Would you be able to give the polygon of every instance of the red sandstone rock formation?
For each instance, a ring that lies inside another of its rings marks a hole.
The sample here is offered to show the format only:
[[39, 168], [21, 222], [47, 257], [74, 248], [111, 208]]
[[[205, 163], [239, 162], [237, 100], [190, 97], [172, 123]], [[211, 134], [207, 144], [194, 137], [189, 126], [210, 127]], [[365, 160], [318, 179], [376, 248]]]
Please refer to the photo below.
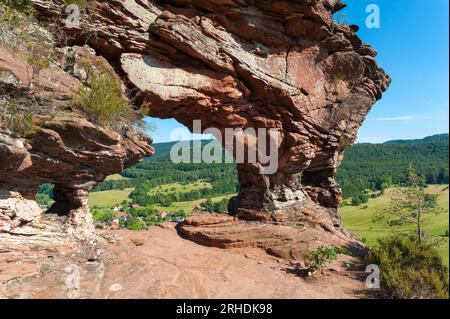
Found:
[[[341, 191], [335, 179], [335, 172], [342, 159], [346, 147], [355, 141], [357, 130], [370, 109], [390, 83], [390, 79], [375, 61], [376, 52], [356, 36], [357, 26], [336, 25], [331, 15], [345, 6], [337, 0], [261, 1], [192, 1], [184, 0], [162, 1], [127, 1], [95, 2], [88, 7], [79, 28], [66, 28], [75, 43], [87, 42], [101, 54], [116, 62], [123, 72], [128, 84], [140, 92], [140, 97], [150, 103], [149, 115], [164, 118], [174, 118], [191, 128], [193, 119], [201, 119], [203, 127], [277, 128], [282, 136], [278, 172], [273, 175], [260, 175], [258, 164], [238, 165], [241, 191], [232, 206], [234, 211], [244, 208], [272, 211], [310, 198], [326, 207], [338, 207], [341, 201]], [[33, 1], [44, 19], [60, 19], [64, 1]]]
[[[148, 115], [163, 118], [174, 118], [191, 128], [193, 119], [201, 119], [203, 128], [275, 128], [280, 133], [279, 166], [277, 174], [265, 175], [259, 173], [260, 163], [238, 165], [240, 192], [230, 205], [231, 210], [243, 219], [252, 220], [256, 219], [285, 224], [276, 217], [298, 207], [299, 214], [289, 218], [291, 225], [298, 225], [303, 217], [302, 209], [314, 207], [318, 214], [325, 212], [330, 220], [319, 223], [324, 230], [328, 224], [342, 232], [336, 208], [341, 204], [341, 192], [334, 175], [344, 155], [345, 148], [355, 142], [357, 131], [369, 110], [388, 87], [391, 79], [375, 62], [376, 52], [368, 44], [363, 44], [356, 34], [357, 26], [337, 25], [331, 16], [345, 5], [339, 0], [263, 0], [219, 0], [193, 1], [189, 0], [149, 1], [124, 0], [103, 2], [93, 1], [85, 8], [78, 27], [64, 25], [66, 0], [32, 0], [43, 24], [52, 23], [62, 27], [71, 45], [83, 45], [87, 43], [119, 70], [127, 86], [136, 93], [135, 99], [149, 103]], [[4, 182], [10, 187], [24, 179], [31, 180], [37, 176], [36, 185], [43, 181], [54, 182], [57, 186], [58, 204], [76, 208], [85, 205], [85, 191], [108, 174], [119, 171], [150, 151], [134, 138], [128, 138], [93, 127], [88, 123], [70, 120], [50, 122], [31, 149], [5, 146], [12, 165]], [[81, 139], [88, 149], [82, 151], [76, 147]], [[31, 156], [36, 157], [30, 169], [26, 164]], [[184, 226], [186, 236], [195, 233]], [[312, 218], [308, 219], [308, 227], [317, 222]], [[100, 166], [96, 154], [103, 154]], [[80, 130], [92, 132], [87, 138]], [[50, 148], [43, 141], [52, 141]]]
[[[54, 199], [55, 203], [49, 211], [68, 216], [69, 231], [77, 238], [83, 242], [83, 253], [89, 258], [95, 258], [95, 238], [92, 220], [87, 204], [88, 198], [88, 190], [104, 180], [106, 176], [117, 173], [137, 163], [144, 157], [153, 154], [150, 138], [131, 128], [125, 128], [119, 133], [109, 129], [97, 126], [88, 121], [82, 113], [74, 109], [71, 101], [74, 93], [82, 82], [57, 66], [42, 70], [39, 76], [39, 83], [30, 89], [29, 65], [21, 55], [12, 53], [4, 48], [0, 47], [0, 69], [5, 76], [0, 81], [0, 86], [5, 94], [12, 94], [6, 91], [14, 91], [24, 105], [33, 105], [34, 116], [33, 121], [39, 123], [39, 127], [32, 137], [25, 138], [10, 131], [8, 127], [0, 122], [0, 232], [11, 232], [17, 227], [27, 223], [40, 216], [42, 211], [33, 199], [39, 186], [45, 183], [53, 183], [55, 187]], [[98, 58], [90, 54], [86, 49], [78, 47], [75, 51], [94, 60]], [[6, 81], [11, 78], [16, 80], [12, 83]], [[65, 111], [60, 117], [58, 111]]]

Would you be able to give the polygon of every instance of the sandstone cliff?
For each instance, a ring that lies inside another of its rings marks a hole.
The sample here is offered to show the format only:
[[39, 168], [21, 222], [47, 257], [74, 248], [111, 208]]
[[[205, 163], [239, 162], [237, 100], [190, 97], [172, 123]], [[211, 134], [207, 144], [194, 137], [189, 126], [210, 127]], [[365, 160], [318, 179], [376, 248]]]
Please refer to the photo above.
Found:
[[[147, 115], [163, 118], [174, 118], [192, 129], [192, 120], [201, 119], [203, 128], [276, 128], [280, 134], [278, 171], [274, 175], [259, 174], [260, 163], [238, 165], [240, 193], [230, 204], [230, 211], [244, 220], [256, 220], [311, 230], [317, 224], [335, 236], [324, 243], [345, 243], [351, 237], [341, 228], [337, 208], [341, 202], [341, 193], [335, 174], [347, 147], [354, 143], [358, 129], [372, 106], [389, 86], [390, 78], [375, 62], [376, 51], [359, 39], [356, 25], [339, 25], [333, 21], [333, 14], [345, 6], [340, 0], [238, 0], [186, 0], [150, 1], [146, 0], [90, 1], [81, 9], [80, 25], [66, 24], [66, 0], [32, 0], [41, 25], [59, 31], [65, 46], [89, 46], [115, 69], [129, 91], [136, 107], [145, 101]], [[150, 140], [130, 129], [121, 134], [99, 127], [75, 117], [47, 120], [31, 142], [3, 131], [0, 135], [0, 182], [3, 189], [20, 193], [25, 198], [31, 199], [38, 185], [48, 181], [57, 185], [54, 210], [68, 214], [75, 225], [87, 223], [86, 206], [87, 191], [110, 174], [121, 171], [151, 153]], [[64, 109], [68, 93], [80, 81], [66, 71], [55, 69], [49, 85], [57, 85], [45, 94], [50, 104]], [[205, 235], [208, 229], [192, 229], [198, 222], [190, 221], [182, 229], [185, 235], [200, 242], [217, 242], [217, 237]], [[13, 59], [2, 58], [0, 68], [9, 71], [22, 84], [20, 66], [14, 66]], [[230, 232], [237, 238], [246, 230], [239, 227]], [[313, 238], [320, 238], [320, 232], [313, 230]]]

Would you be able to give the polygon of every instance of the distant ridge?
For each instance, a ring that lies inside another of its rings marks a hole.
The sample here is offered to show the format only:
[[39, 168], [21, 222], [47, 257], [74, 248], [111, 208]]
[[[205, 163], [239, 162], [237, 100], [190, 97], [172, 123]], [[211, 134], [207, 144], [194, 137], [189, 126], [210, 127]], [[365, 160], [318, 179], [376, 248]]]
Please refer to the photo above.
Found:
[[[170, 153], [171, 149], [175, 144], [179, 142], [180, 141], [170, 141], [172, 142], [167, 142], [155, 143], [151, 145], [155, 148], [155, 154], [150, 157], [146, 158], [146, 160], [154, 160], [159, 157], [168, 155]], [[201, 143], [202, 147], [208, 143], [212, 141], [213, 140], [198, 140], [202, 142]], [[190, 142], [192, 148], [192, 142], [194, 141], [186, 141], [186, 143]]]
[[[389, 140], [381, 144], [401, 144], [399, 145], [411, 144], [431, 142], [449, 142], [449, 133], [445, 133], [441, 134], [437, 134], [420, 139], [409, 139]], [[155, 149], [155, 154], [151, 157], [156, 157], [165, 155], [169, 153], [172, 146], [178, 142], [174, 141], [175, 142], [170, 142], [154, 143], [153, 146]], [[202, 140], [202, 146], [210, 142], [212, 140]], [[353, 147], [363, 144], [374, 144], [372, 143], [359, 143]]]
[[[449, 139], [449, 133], [444, 133], [426, 137], [422, 139], [402, 140], [394, 140], [379, 144], [361, 143], [348, 148], [342, 164], [338, 169], [337, 176], [345, 197], [349, 197], [358, 194], [363, 190], [372, 188], [376, 185], [388, 181], [395, 184], [400, 182], [403, 178], [405, 169], [410, 163], [414, 165], [418, 173], [425, 177], [428, 183], [448, 183]], [[155, 143], [156, 155], [146, 159], [148, 161], [161, 163], [170, 161], [169, 155], [171, 147], [177, 142]], [[205, 165], [200, 168], [206, 171], [211, 168], [207, 165]], [[202, 146], [212, 141], [210, 140], [202, 140]]]
[[442, 134], [438, 134], [426, 137], [422, 139], [411, 139], [393, 140], [387, 141], [382, 144], [412, 144], [424, 142], [448, 142], [449, 140], [449, 135], [448, 133], [444, 133]]

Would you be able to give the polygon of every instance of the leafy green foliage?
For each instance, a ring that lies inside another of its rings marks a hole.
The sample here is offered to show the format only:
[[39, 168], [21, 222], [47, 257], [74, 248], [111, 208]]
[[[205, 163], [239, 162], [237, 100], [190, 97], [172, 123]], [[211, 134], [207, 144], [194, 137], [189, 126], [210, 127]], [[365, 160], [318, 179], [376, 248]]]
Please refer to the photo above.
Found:
[[210, 199], [208, 199], [204, 202], [200, 204], [200, 205], [205, 211], [219, 213], [228, 213], [228, 209], [229, 199], [225, 198], [219, 201], [215, 202], [214, 202]]
[[107, 222], [113, 219], [114, 219], [115, 215], [113, 211], [110, 211], [94, 209], [92, 213], [94, 220], [102, 221], [103, 222]]
[[368, 203], [369, 199], [369, 196], [366, 194], [359, 194], [352, 198], [351, 203], [354, 206], [358, 206], [364, 203]]
[[407, 170], [405, 183], [404, 187], [397, 188], [395, 194], [390, 200], [390, 204], [387, 208], [377, 211], [374, 216], [374, 222], [383, 222], [389, 226], [395, 228], [413, 224], [416, 228], [415, 235], [420, 244], [425, 238], [423, 227], [427, 217], [432, 214], [436, 214], [442, 212], [438, 205], [437, 194], [430, 194], [425, 192], [424, 184], [424, 179], [416, 174], [414, 169], [411, 164]]
[[6, 1], [4, 0], [0, 2], [0, 44], [4, 47], [20, 55], [26, 60], [29, 67], [27, 70], [29, 81], [29, 96], [33, 93], [32, 87], [39, 84], [39, 75], [42, 70], [48, 68], [56, 59], [56, 54], [54, 46], [54, 38], [50, 33], [37, 25], [33, 18], [33, 10], [31, 1], [19, 0]]
[[448, 134], [435, 136], [426, 138], [422, 140], [407, 141], [394, 141], [383, 144], [356, 144], [347, 150], [342, 165], [338, 168], [337, 177], [342, 189], [345, 198], [349, 198], [358, 195], [367, 189], [374, 191], [380, 191], [393, 185], [398, 185], [404, 183], [405, 179], [405, 168], [408, 164], [412, 163], [416, 170], [417, 174], [424, 177], [427, 184], [447, 184], [449, 180], [449, 171], [448, 167], [449, 157], [449, 149]]
[[17, 11], [25, 13], [30, 13], [32, 8], [32, 4], [31, 0], [0, 0], [0, 4], [2, 4]]
[[124, 96], [120, 84], [113, 79], [108, 73], [94, 68], [94, 67], [87, 65], [89, 75], [87, 85], [80, 87], [75, 96], [74, 101], [77, 106], [85, 112], [89, 120], [94, 123], [99, 125], [111, 127], [117, 127], [121, 126], [123, 120], [128, 124], [134, 120], [132, 109], [127, 99]]
[[[173, 143], [165, 143], [161, 144], [156, 144], [156, 155], [131, 168], [124, 171], [122, 175], [130, 179], [127, 180], [104, 182], [95, 189], [102, 190], [118, 187], [136, 187], [130, 195], [134, 202], [145, 206], [154, 204], [158, 204], [167, 207], [171, 203], [197, 200], [225, 194], [235, 194], [238, 190], [237, 173], [235, 164], [212, 164], [206, 165], [199, 163], [182, 163], [176, 164], [171, 161], [168, 153]], [[208, 182], [213, 187], [206, 187], [189, 190], [182, 192], [170, 191], [166, 193], [158, 192], [151, 194], [149, 192], [159, 185], [164, 185], [174, 183], [179, 183], [186, 185], [200, 181]], [[224, 203], [220, 209], [223, 210]]]
[[320, 271], [322, 272], [328, 262], [336, 260], [338, 254], [343, 252], [342, 248], [334, 247], [329, 247], [321, 246], [317, 249], [309, 252], [309, 257], [311, 261], [311, 264], [308, 269], [312, 272]]
[[37, 193], [35, 197], [36, 201], [41, 208], [48, 208], [49, 204], [52, 200], [49, 195], [41, 193]]
[[36, 133], [39, 128], [33, 121], [33, 112], [29, 109], [25, 109], [18, 104], [14, 99], [8, 99], [0, 102], [0, 122], [4, 124], [14, 135], [26, 138], [30, 138]]
[[78, 5], [80, 8], [84, 8], [88, 5], [91, 0], [68, 0], [67, 3], [70, 4]]
[[444, 265], [438, 251], [430, 244], [419, 244], [415, 239], [395, 236], [379, 239], [379, 247], [368, 254], [368, 262], [379, 266], [383, 285], [390, 297], [406, 299], [443, 298], [447, 299], [449, 296], [449, 277], [448, 268]]
[[142, 230], [147, 228], [147, 224], [141, 219], [138, 217], [131, 217], [127, 222], [127, 228], [131, 230]]

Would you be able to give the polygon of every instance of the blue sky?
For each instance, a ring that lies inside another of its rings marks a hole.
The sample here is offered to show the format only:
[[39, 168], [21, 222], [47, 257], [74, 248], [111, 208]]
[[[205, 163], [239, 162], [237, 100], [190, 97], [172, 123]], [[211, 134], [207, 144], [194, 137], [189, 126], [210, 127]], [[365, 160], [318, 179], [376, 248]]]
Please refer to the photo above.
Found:
[[[369, 43], [379, 52], [377, 61], [393, 78], [392, 84], [381, 100], [373, 108], [366, 119], [358, 134], [358, 141], [377, 143], [392, 139], [400, 139], [419, 138], [438, 133], [448, 133], [449, 129], [449, 17], [449, 0], [343, 0], [348, 6], [342, 12], [351, 23], [361, 26], [358, 34], [363, 41]], [[171, 138], [171, 130], [184, 126], [173, 120], [162, 120], [152, 118], [148, 120], [157, 126], [156, 132], [151, 132], [156, 143], [178, 139], [180, 135]], [[365, 26], [366, 8], [370, 4], [377, 4], [380, 9], [380, 29], [369, 29]]]

